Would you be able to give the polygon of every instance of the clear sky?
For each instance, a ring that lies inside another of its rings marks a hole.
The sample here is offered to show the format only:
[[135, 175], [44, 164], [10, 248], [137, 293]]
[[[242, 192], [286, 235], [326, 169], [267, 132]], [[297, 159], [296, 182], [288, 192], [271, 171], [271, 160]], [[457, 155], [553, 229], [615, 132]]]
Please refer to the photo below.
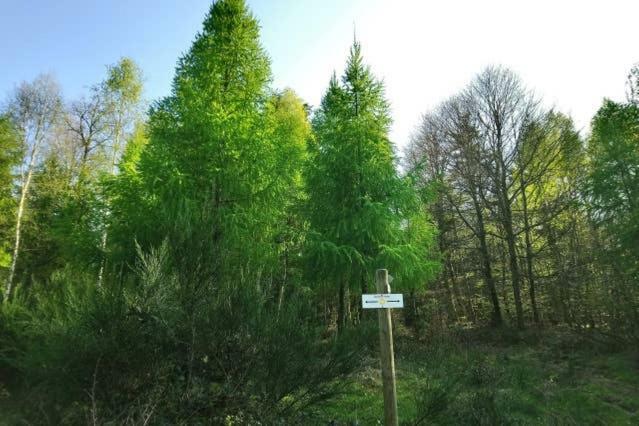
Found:
[[[604, 97], [623, 99], [625, 78], [632, 64], [639, 60], [639, 0], [533, 0], [527, 1], [467, 0], [248, 0], [249, 5], [261, 23], [263, 45], [271, 56], [275, 87], [292, 87], [307, 102], [317, 106], [333, 70], [341, 72], [352, 40], [354, 27], [363, 47], [364, 56], [376, 75], [385, 81], [394, 119], [391, 138], [401, 148], [406, 144], [421, 115], [458, 90], [487, 64], [500, 64], [510, 67], [548, 104], [572, 115], [578, 127], [587, 131], [589, 121]], [[89, 85], [99, 82], [104, 77], [105, 65], [113, 63], [123, 56], [130, 56], [141, 65], [146, 79], [146, 98], [152, 100], [168, 94], [177, 58], [188, 49], [210, 5], [210, 0], [2, 0], [0, 13], [0, 95], [5, 96], [19, 81], [32, 79], [41, 72], [51, 72], [58, 78], [67, 98], [79, 97]]]

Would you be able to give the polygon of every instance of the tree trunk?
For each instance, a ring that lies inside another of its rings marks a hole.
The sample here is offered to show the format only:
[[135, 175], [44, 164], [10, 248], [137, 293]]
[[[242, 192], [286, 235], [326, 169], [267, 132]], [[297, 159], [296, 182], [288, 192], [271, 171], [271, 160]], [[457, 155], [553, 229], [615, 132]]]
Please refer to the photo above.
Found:
[[469, 318], [472, 323], [475, 324], [477, 323], [477, 317], [474, 306], [473, 306], [472, 302], [473, 290], [470, 283], [470, 279], [464, 278], [465, 287], [466, 291], [466, 303], [469, 314]]
[[20, 251], [21, 231], [22, 220], [26, 203], [28, 192], [32, 178], [33, 172], [33, 166], [35, 154], [33, 154], [29, 166], [28, 172], [22, 188], [17, 212], [16, 221], [15, 238], [13, 254], [6, 286], [5, 290], [4, 301], [7, 302], [10, 300], [13, 288], [13, 284], [15, 276], [16, 266]]
[[[114, 142], [111, 165], [111, 174], [113, 177], [116, 173], [117, 167], [118, 154], [120, 150], [120, 142], [122, 130], [122, 117], [117, 117], [115, 129]], [[108, 236], [108, 230], [107, 223], [104, 223], [104, 228], [101, 240], [101, 249], [103, 256], [102, 261], [101, 259], [98, 275], [97, 286], [100, 288], [103, 282], [104, 271], [106, 266], [106, 251]]]
[[456, 314], [454, 306], [452, 297], [452, 293], [448, 282], [449, 276], [453, 273], [449, 269], [450, 262], [448, 258], [448, 252], [444, 238], [441, 223], [438, 219], [440, 232], [438, 239], [439, 250], [444, 260], [444, 268], [442, 276], [440, 282], [445, 295], [445, 299], [444, 304], [446, 307], [447, 312], [447, 316], [451, 318], [456, 319]]
[[346, 306], [345, 295], [346, 293], [344, 281], [340, 280], [338, 295], [338, 307], [337, 324], [338, 334], [342, 333], [345, 327], [346, 321]]
[[482, 261], [482, 272], [493, 308], [492, 317], [492, 321], [493, 325], [498, 326], [502, 324], [502, 317], [495, 282], [493, 277], [489, 252], [486, 237], [483, 213], [476, 197], [473, 197], [473, 202], [475, 210], [477, 223], [477, 233], [480, 243], [480, 250]]
[[499, 166], [497, 172], [499, 179], [497, 183], [499, 186], [498, 194], [500, 215], [507, 245], [509, 258], [509, 262], [515, 305], [517, 327], [523, 330], [524, 326], [523, 309], [521, 297], [521, 277], [519, 269], [516, 245], [516, 237], [513, 228], [512, 214], [510, 200], [508, 192], [508, 185], [506, 179], [506, 174], [507, 170], [500, 151], [499, 152], [498, 164]]
[[533, 313], [533, 317], [535, 324], [539, 324], [540, 320], [536, 299], [535, 279], [533, 269], [533, 253], [529, 220], [527, 205], [526, 187], [523, 173], [520, 173], [520, 178], [522, 199], [522, 203], [524, 224], [524, 229], [526, 253], [526, 259], [527, 275], [529, 286], [529, 292], [531, 305]]
[[453, 321], [457, 321], [457, 313], [454, 301], [453, 291], [452, 290], [454, 279], [452, 270], [449, 259], [446, 253], [444, 263], [444, 271], [443, 278], [441, 281], [443, 288], [445, 296], [445, 304], [447, 313], [446, 317]]
[[347, 285], [346, 287], [345, 285], [344, 296], [346, 313], [345, 311], [345, 323], [352, 323], [352, 318], [351, 313], [352, 315], [351, 306], [351, 297], [350, 290]]
[[288, 266], [289, 260], [288, 245], [286, 241], [284, 243], [284, 257], [283, 274], [281, 283], [279, 287], [277, 307], [277, 311], [279, 315], [283, 301], [285, 290], [287, 284], [288, 278]]
[[566, 268], [563, 262], [563, 256], [560, 249], [557, 244], [556, 237], [554, 231], [549, 224], [547, 227], [547, 239], [549, 248], [552, 255], [554, 266], [557, 276], [556, 284], [553, 290], [554, 295], [553, 300], [555, 308], [561, 310], [560, 314], [564, 323], [572, 327], [572, 321], [568, 306], [566, 302], [569, 296], [565, 290], [569, 280], [566, 272]]
[[453, 301], [453, 307], [455, 316], [454, 319], [457, 320], [459, 316], [459, 311], [464, 311], [463, 299], [460, 293], [459, 287], [455, 271], [451, 257], [448, 255], [446, 260], [447, 264], [445, 266], [448, 271], [452, 293]]
[[[361, 293], [363, 294], [367, 294], [368, 292], [368, 284], [367, 279], [366, 272], [367, 271], [363, 270], [360, 273], [360, 285]], [[365, 314], [365, 310], [363, 309], [359, 309], [358, 307], [357, 314], [357, 321], [360, 322], [363, 320]]]
[[[455, 298], [456, 304], [464, 313], [467, 320], [475, 316], [470, 299], [464, 300], [460, 286], [460, 284], [453, 261], [451, 252], [449, 250], [447, 258], [453, 294]], [[453, 242], [459, 240], [459, 236], [457, 232], [457, 228], [454, 221], [451, 229]]]
[[504, 224], [509, 257], [509, 264], [511, 272], [511, 278], [515, 303], [517, 327], [523, 330], [524, 326], [523, 311], [520, 289], [521, 285], [521, 278], [518, 265], [515, 237], [511, 223], [508, 219]]

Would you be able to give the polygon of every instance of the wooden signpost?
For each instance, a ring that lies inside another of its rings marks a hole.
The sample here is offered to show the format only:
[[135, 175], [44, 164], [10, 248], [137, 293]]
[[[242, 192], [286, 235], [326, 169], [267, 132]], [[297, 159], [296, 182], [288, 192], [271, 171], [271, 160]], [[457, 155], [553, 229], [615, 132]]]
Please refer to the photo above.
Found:
[[393, 343], [391, 313], [390, 308], [403, 308], [403, 294], [390, 294], [389, 277], [387, 269], [380, 269], [376, 271], [376, 284], [378, 294], [362, 296], [362, 307], [368, 309], [379, 309], [378, 314], [380, 333], [380, 354], [383, 385], [384, 407], [384, 422], [385, 426], [398, 426], [396, 386]]

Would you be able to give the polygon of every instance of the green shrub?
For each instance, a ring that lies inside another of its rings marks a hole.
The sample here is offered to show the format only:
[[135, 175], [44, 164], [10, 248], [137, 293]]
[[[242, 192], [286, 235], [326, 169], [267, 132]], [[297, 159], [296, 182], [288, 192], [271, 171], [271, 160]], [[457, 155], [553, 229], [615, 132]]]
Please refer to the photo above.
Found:
[[33, 424], [137, 424], [149, 421], [155, 424], [195, 423], [234, 424], [261, 422], [265, 424], [293, 419], [339, 392], [347, 377], [359, 363], [358, 340], [352, 334], [322, 340], [323, 328], [314, 313], [312, 296], [302, 287], [292, 289], [280, 308], [273, 300], [271, 288], [260, 280], [260, 272], [245, 268], [236, 280], [219, 280], [197, 255], [179, 259], [175, 255], [189, 256], [185, 247], [171, 247], [166, 243], [147, 252], [140, 250], [134, 275], [124, 282], [106, 281], [104, 287], [96, 288], [95, 277], [68, 270], [56, 274], [51, 281], [51, 289], [30, 308], [4, 309], [0, 338], [7, 343], [0, 359], [0, 369], [11, 371], [16, 380], [10, 386], [23, 392], [11, 405], [22, 419]]

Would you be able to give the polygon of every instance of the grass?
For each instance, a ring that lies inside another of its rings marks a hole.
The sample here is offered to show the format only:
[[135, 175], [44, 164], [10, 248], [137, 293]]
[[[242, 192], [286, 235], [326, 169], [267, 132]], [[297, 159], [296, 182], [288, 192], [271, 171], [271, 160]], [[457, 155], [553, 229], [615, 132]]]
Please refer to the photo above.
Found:
[[[613, 351], [599, 344], [595, 345], [569, 333], [549, 332], [541, 334], [506, 332], [467, 332], [456, 337], [420, 341], [401, 333], [396, 338], [396, 358], [399, 414], [401, 424], [474, 425], [512, 424], [519, 425], [639, 425], [639, 356], [631, 351]], [[372, 425], [381, 424], [383, 406], [378, 362], [371, 356], [343, 395], [322, 409], [322, 424], [332, 421], [338, 425]]]

